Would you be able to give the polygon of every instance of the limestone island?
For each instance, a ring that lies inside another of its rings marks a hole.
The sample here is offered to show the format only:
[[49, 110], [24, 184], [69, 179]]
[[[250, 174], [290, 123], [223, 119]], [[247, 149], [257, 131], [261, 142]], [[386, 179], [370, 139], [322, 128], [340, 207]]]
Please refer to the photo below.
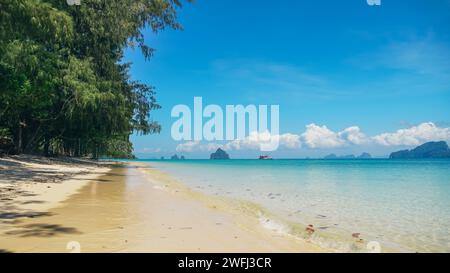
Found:
[[220, 148], [215, 151], [217, 152], [211, 154], [210, 157], [211, 160], [229, 160], [230, 158], [228, 154], [225, 151]]
[[365, 152], [360, 155], [361, 156], [356, 156], [352, 154], [350, 155], [337, 156], [336, 154], [330, 154], [324, 157], [324, 159], [332, 160], [337, 159], [370, 159], [372, 158], [371, 154]]
[[391, 152], [390, 159], [420, 159], [443, 158], [450, 158], [450, 149], [445, 141], [440, 141], [438, 142], [429, 142], [419, 146], [411, 150], [404, 150], [392, 153]]

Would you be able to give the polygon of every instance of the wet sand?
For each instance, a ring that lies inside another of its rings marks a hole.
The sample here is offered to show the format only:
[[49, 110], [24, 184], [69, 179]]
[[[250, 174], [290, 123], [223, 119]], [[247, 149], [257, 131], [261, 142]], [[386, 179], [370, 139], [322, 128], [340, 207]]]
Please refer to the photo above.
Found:
[[148, 166], [140, 165], [129, 165], [125, 167], [115, 167], [107, 174], [97, 179], [92, 179], [78, 192], [62, 202], [60, 206], [46, 210], [36, 211], [34, 216], [18, 217], [0, 223], [0, 252], [122, 252], [323, 252], [326, 251], [302, 239], [297, 239], [263, 227], [256, 218], [224, 209], [224, 202], [205, 197], [180, 186], [164, 174]]

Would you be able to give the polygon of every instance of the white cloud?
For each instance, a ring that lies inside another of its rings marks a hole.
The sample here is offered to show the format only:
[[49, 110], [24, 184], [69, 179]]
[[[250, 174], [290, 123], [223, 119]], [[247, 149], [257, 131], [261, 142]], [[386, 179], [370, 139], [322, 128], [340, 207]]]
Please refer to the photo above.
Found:
[[160, 153], [161, 151], [161, 149], [159, 148], [143, 148], [143, 149], [138, 152], [149, 154], [154, 153]]
[[268, 132], [262, 133], [254, 132], [244, 139], [234, 140], [224, 144], [212, 143], [202, 143], [198, 141], [192, 141], [177, 145], [176, 152], [190, 152], [199, 151], [208, 152], [217, 150], [219, 148], [230, 151], [247, 150], [260, 150], [262, 144], [271, 142], [278, 141], [279, 145], [288, 149], [298, 149], [303, 145], [313, 149], [327, 149], [345, 147], [355, 145], [371, 145], [394, 146], [417, 146], [429, 141], [437, 141], [441, 140], [450, 141], [450, 128], [443, 128], [436, 126], [433, 122], [422, 123], [422, 124], [405, 129], [401, 129], [392, 133], [383, 133], [375, 136], [369, 137], [364, 134], [358, 126], [349, 127], [339, 132], [334, 132], [324, 125], [320, 126], [313, 123], [306, 126], [306, 131], [300, 135], [289, 133], [278, 135], [272, 135]]
[[424, 39], [392, 43], [382, 51], [378, 57], [379, 62], [383, 65], [393, 68], [398, 69], [412, 70], [419, 74], [433, 74], [446, 75], [450, 69], [448, 61], [444, 61], [450, 56], [450, 51], [447, 46], [436, 41], [431, 36]]
[[347, 143], [357, 145], [361, 145], [367, 143], [368, 141], [367, 137], [361, 132], [360, 128], [356, 126], [352, 126], [339, 133], [338, 132], [339, 137], [345, 141]]
[[207, 143], [209, 144], [203, 145], [201, 146], [201, 150], [208, 151], [215, 151], [219, 148], [223, 148], [223, 145], [222, 145], [215, 143]]
[[302, 140], [308, 147], [313, 148], [334, 148], [343, 146], [346, 144], [345, 140], [340, 137], [338, 133], [332, 131], [325, 126], [319, 126], [315, 124], [311, 124], [306, 126], [306, 132], [301, 135]]
[[439, 76], [443, 76], [448, 80], [447, 76], [450, 70], [450, 63], [447, 61], [450, 55], [450, 48], [444, 43], [436, 38], [433, 34], [429, 33], [428, 35], [422, 37], [418, 36], [414, 38], [393, 41], [378, 48], [375, 51], [369, 52], [355, 57], [349, 62], [361, 68], [369, 69], [386, 68], [393, 69], [405, 72], [415, 72], [416, 76], [422, 74]]
[[377, 74], [382, 72], [383, 76], [374, 78], [374, 80], [362, 81], [355, 80], [352, 84], [344, 87], [350, 93], [355, 95], [387, 98], [415, 94], [419, 94], [428, 96], [433, 93], [449, 92], [450, 80], [450, 62], [448, 61], [450, 57], [450, 47], [431, 33], [425, 36], [417, 35], [413, 38], [396, 40], [360, 55], [356, 54], [347, 62], [364, 72]]
[[385, 133], [375, 136], [372, 138], [375, 143], [386, 146], [413, 146], [422, 144], [429, 141], [450, 140], [450, 128], [441, 128], [437, 126], [432, 122], [428, 122], [406, 129], [402, 129], [397, 131], [393, 133]]
[[176, 150], [178, 152], [192, 152], [197, 149], [200, 145], [200, 142], [198, 141], [190, 141], [185, 143], [179, 144], [177, 145]]
[[278, 142], [280, 146], [283, 146], [287, 148], [292, 149], [301, 147], [300, 136], [293, 134], [288, 133], [281, 135], [272, 135], [268, 132], [260, 133], [254, 132], [244, 139], [236, 140], [230, 142], [225, 145], [224, 144], [224, 148], [228, 150], [243, 150], [247, 149], [252, 150], [259, 150], [262, 144], [266, 144], [272, 142]]
[[196, 151], [215, 151], [219, 148], [223, 148], [223, 145], [222, 145], [215, 143], [211, 143], [201, 144], [200, 141], [191, 141], [180, 144], [177, 145], [176, 150], [177, 152], [184, 153], [182, 152], [188, 153]]
[[429, 141], [450, 140], [450, 129], [437, 127], [434, 123], [428, 122], [406, 129], [402, 129], [392, 133], [383, 133], [372, 137], [368, 137], [356, 126], [350, 127], [340, 132], [333, 132], [325, 126], [320, 126], [313, 124], [306, 126], [306, 132], [302, 136], [302, 140], [304, 144], [311, 148], [335, 148], [353, 145], [376, 144], [386, 146], [417, 146]]
[[301, 146], [300, 136], [298, 135], [288, 133], [281, 135], [272, 135], [268, 132], [262, 133], [254, 132], [244, 139], [240, 139], [234, 140], [224, 144], [212, 143], [207, 143], [203, 144], [198, 141], [191, 141], [180, 144], [177, 145], [176, 150], [178, 152], [185, 152], [187, 153], [197, 151], [214, 151], [220, 148], [230, 151], [233, 150], [259, 150], [263, 144], [267, 144], [274, 141], [278, 141], [279, 145], [285, 147], [289, 149], [295, 149]]
[[280, 135], [279, 138], [280, 144], [285, 146], [286, 147], [291, 149], [300, 148], [301, 146], [300, 136], [298, 135], [288, 133], [286, 134]]

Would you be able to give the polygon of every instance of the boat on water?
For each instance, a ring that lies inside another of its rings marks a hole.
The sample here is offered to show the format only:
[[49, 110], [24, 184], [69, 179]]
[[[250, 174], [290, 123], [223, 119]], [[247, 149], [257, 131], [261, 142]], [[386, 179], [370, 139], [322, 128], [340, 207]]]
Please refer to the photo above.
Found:
[[272, 160], [273, 158], [267, 155], [261, 155], [260, 157], [259, 155], [259, 160]]

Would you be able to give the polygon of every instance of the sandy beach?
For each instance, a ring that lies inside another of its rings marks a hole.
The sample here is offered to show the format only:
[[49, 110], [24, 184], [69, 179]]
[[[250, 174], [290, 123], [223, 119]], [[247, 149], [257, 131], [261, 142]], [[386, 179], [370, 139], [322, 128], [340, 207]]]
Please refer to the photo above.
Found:
[[[0, 158], [0, 202], [3, 213], [16, 213], [20, 214], [27, 211], [45, 211], [57, 206], [71, 195], [75, 193], [85, 185], [111, 170], [111, 163], [103, 163], [89, 160], [65, 158], [60, 158], [56, 159], [31, 156], [19, 156], [15, 157]], [[8, 217], [2, 217], [3, 220]]]
[[0, 198], [0, 251], [5, 252], [211, 252], [324, 252], [327, 251], [305, 240], [292, 237], [277, 230], [264, 227], [257, 217], [248, 214], [230, 201], [209, 196], [196, 192], [179, 183], [166, 174], [154, 169], [150, 165], [130, 164], [115, 164], [78, 160], [51, 160], [29, 157], [1, 159]]

